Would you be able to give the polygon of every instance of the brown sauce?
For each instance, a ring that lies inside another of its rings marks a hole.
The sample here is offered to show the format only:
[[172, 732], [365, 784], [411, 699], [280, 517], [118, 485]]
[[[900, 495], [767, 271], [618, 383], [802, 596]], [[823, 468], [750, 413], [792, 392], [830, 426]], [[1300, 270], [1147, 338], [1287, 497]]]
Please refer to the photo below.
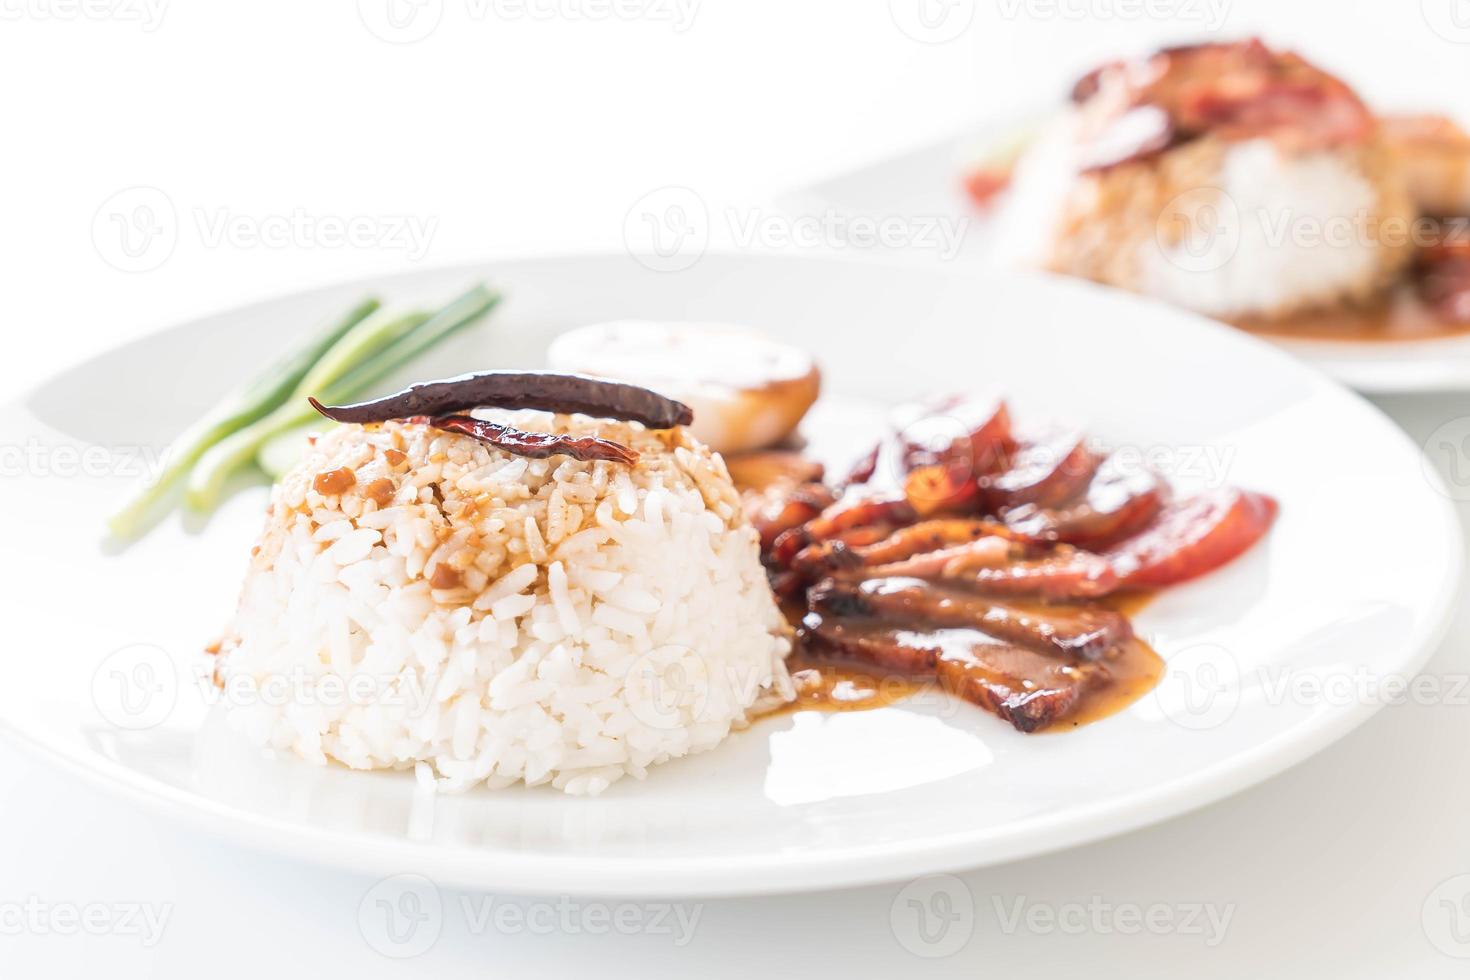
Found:
[[1148, 589], [1135, 589], [1127, 591], [1117, 592], [1103, 599], [1098, 603], [1131, 619], [1139, 613], [1154, 599], [1156, 592]]
[[939, 684], [935, 679], [880, 673], [862, 665], [809, 659], [797, 652], [788, 662], [788, 667], [797, 677], [799, 692], [795, 700], [775, 710], [774, 715], [806, 710], [837, 712], [868, 710], [889, 706], [926, 691], [938, 690]]
[[[890, 706], [922, 693], [943, 691], [943, 685], [933, 677], [883, 673], [867, 665], [810, 658], [798, 650], [788, 661], [788, 667], [798, 680], [798, 698], [767, 713], [766, 718], [801, 711], [843, 712], [869, 710]], [[1164, 676], [1165, 662], [1151, 646], [1136, 638], [1106, 661], [1110, 682], [1088, 692], [1078, 708], [1045, 731], [1067, 731], [1106, 718], [1127, 708], [1152, 690]], [[1153, 598], [1153, 592], [1139, 591], [1112, 596], [1100, 603], [1131, 618]], [[804, 611], [799, 604], [787, 603], [783, 611], [794, 627]]]
[[1304, 312], [1283, 318], [1250, 318], [1237, 321], [1236, 325], [1249, 332], [1279, 338], [1303, 340], [1363, 342], [1397, 342], [1434, 340], [1460, 336], [1470, 333], [1470, 322], [1458, 321], [1440, 314], [1422, 299], [1412, 284], [1406, 283], [1395, 288], [1387, 298], [1377, 303], [1354, 307], [1337, 307]]
[[1165, 662], [1153, 648], [1141, 640], [1135, 639], [1124, 645], [1120, 653], [1106, 661], [1111, 678], [1108, 684], [1088, 693], [1079, 708], [1050, 727], [1045, 731], [1065, 731], [1106, 718], [1127, 708], [1151, 691], [1161, 680], [1166, 669]]

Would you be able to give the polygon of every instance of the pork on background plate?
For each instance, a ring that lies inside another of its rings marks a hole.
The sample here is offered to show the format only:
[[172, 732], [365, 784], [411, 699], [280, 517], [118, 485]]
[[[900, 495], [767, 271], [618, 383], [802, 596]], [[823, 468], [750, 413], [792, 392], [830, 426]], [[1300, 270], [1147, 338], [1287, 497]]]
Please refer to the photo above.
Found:
[[1050, 269], [1143, 293], [1224, 319], [1285, 316], [1306, 309], [1370, 300], [1398, 278], [1414, 255], [1408, 233], [1419, 212], [1403, 167], [1373, 113], [1346, 84], [1293, 53], [1272, 51], [1258, 40], [1171, 48], [1145, 58], [1104, 65], [1077, 83], [1069, 106], [1018, 162], [1005, 218], [1011, 240], [1024, 257]]

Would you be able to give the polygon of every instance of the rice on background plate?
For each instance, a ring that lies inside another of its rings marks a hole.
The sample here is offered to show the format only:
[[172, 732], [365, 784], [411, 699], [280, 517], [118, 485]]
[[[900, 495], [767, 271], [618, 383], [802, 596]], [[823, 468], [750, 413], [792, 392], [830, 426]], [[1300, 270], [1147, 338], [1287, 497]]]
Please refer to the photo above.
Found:
[[642, 425], [536, 412], [478, 412], [477, 416], [532, 431], [600, 436], [639, 451], [636, 466], [559, 456], [538, 460], [513, 456], [472, 439], [409, 422], [338, 426], [318, 439], [301, 462], [279, 480], [217, 666], [232, 724], [253, 741], [323, 764], [331, 759], [357, 769], [429, 767], [441, 790], [547, 783], [572, 794], [596, 794], [627, 773], [641, 779], [653, 765], [714, 747], [763, 707], [790, 700], [794, 694], [785, 663], [792, 642], [759, 560], [757, 533], [746, 521], [723, 461], [680, 428], [648, 431]]

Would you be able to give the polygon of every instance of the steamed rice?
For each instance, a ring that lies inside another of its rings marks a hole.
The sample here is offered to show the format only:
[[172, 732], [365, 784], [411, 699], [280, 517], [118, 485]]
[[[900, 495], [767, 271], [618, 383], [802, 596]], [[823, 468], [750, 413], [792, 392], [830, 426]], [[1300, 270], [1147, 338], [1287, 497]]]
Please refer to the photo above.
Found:
[[602, 436], [639, 451], [638, 465], [515, 457], [469, 438], [410, 423], [339, 427], [321, 438], [273, 490], [266, 527], [253, 556], [219, 668], [233, 724], [254, 741], [321, 763], [334, 760], [354, 768], [414, 768], [445, 790], [547, 783], [574, 794], [596, 793], [627, 773], [641, 779], [653, 765], [716, 746], [761, 707], [793, 697], [785, 662], [791, 640], [759, 564], [757, 534], [746, 522], [722, 460], [680, 429], [650, 432], [639, 425], [529, 412], [477, 414], [529, 430]]
[[1359, 146], [1300, 153], [1285, 151], [1266, 138], [1237, 142], [1207, 135], [1151, 158], [1131, 161], [1096, 173], [1080, 173], [1077, 155], [1084, 116], [1073, 109], [1049, 128], [1017, 165], [1014, 187], [1003, 218], [1005, 249], [1023, 263], [1143, 293], [1218, 318], [1281, 317], [1312, 308], [1366, 301], [1399, 276], [1413, 255], [1406, 233], [1417, 214], [1396, 160], [1379, 139]]

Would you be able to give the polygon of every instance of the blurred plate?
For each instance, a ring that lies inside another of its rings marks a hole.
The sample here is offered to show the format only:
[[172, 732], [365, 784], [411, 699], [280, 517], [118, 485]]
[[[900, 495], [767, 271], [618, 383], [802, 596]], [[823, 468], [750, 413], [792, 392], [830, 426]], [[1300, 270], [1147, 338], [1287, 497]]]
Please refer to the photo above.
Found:
[[[985, 147], [1010, 138], [1025, 125], [1024, 120], [980, 125], [965, 137], [945, 139], [787, 193], [778, 202], [791, 215], [837, 215], [847, 222], [858, 217], [880, 221], [897, 217], [913, 221], [915, 245], [883, 251], [885, 259], [922, 264], [941, 262], [979, 275], [1002, 275], [1007, 268], [1006, 242], [997, 234], [996, 222], [975, 207], [962, 188], [962, 176]], [[1262, 336], [1350, 387], [1369, 394], [1387, 394], [1470, 390], [1470, 332], [1455, 336], [1417, 340], [1354, 342]], [[945, 235], [940, 247], [930, 249], [919, 231], [941, 221]], [[957, 240], [958, 248], [949, 248], [951, 238]]]

